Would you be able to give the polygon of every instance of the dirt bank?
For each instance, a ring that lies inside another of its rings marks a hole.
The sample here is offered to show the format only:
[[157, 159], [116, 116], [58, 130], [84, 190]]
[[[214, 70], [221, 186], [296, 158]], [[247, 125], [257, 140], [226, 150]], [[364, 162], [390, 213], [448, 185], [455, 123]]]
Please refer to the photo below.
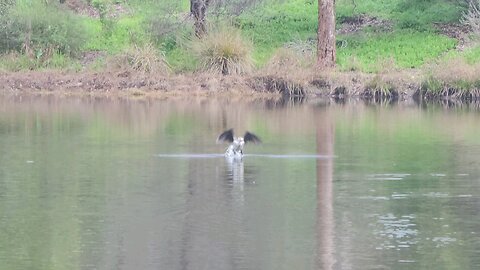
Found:
[[0, 91], [9, 94], [38, 94], [61, 95], [94, 96], [148, 97], [160, 98], [190, 96], [242, 98], [271, 98], [278, 97], [301, 98], [324, 97], [339, 99], [349, 98], [353, 97], [376, 101], [382, 101], [386, 99], [399, 100], [445, 100], [476, 101], [480, 100], [480, 91], [473, 89], [468, 91], [455, 89], [445, 84], [443, 91], [433, 91], [421, 88], [422, 76], [419, 71], [409, 70], [389, 73], [369, 74], [354, 72], [339, 72], [335, 71], [320, 73], [312, 71], [306, 71], [299, 75], [258, 73], [253, 75], [235, 76], [227, 76], [204, 73], [197, 73], [162, 76], [138, 73], [129, 71], [89, 72], [72, 73], [55, 71], [7, 72], [0, 73]]
[[104, 96], [108, 95], [165, 97], [170, 96], [212, 96], [254, 96], [258, 97], [287, 96], [329, 96], [339, 98], [355, 96], [360, 97], [393, 97], [403, 99], [413, 96], [418, 87], [417, 75], [412, 72], [405, 74], [388, 75], [353, 73], [341, 73], [335, 72], [320, 74], [314, 74], [297, 78], [275, 74], [263, 74], [239, 76], [226, 76], [202, 73], [162, 76], [134, 73], [128, 71], [106, 72], [89, 72], [73, 73], [53, 71], [33, 71], [29, 72], [6, 72], [0, 73], [0, 91], [11, 93], [34, 93], [80, 95], [97, 95]]
[[167, 97], [165, 96], [200, 95], [204, 96], [213, 95], [251, 95], [266, 96], [279, 95], [279, 93], [263, 91], [250, 87], [247, 80], [243, 77], [235, 76], [220, 76], [208, 74], [197, 74], [162, 76], [154, 76], [146, 74], [133, 73], [128, 71], [110, 72], [102, 72], [68, 73], [52, 71], [45, 71], [43, 72], [34, 71], [30, 72], [6, 72], [0, 73], [0, 91], [12, 93], [37, 93], [81, 95], [97, 95], [101, 96], [110, 95]]

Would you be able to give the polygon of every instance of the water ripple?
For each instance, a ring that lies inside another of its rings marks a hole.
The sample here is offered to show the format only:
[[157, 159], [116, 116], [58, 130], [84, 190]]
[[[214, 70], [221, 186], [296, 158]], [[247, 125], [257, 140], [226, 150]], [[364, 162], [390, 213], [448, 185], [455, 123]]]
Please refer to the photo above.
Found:
[[[262, 157], [266, 158], [289, 159], [329, 159], [334, 157], [332, 156], [325, 155], [307, 154], [245, 154], [244, 157]], [[186, 153], [184, 154], [156, 154], [155, 157], [166, 158], [186, 158], [184, 159], [193, 158], [215, 158], [224, 157], [224, 154], [206, 153]]]

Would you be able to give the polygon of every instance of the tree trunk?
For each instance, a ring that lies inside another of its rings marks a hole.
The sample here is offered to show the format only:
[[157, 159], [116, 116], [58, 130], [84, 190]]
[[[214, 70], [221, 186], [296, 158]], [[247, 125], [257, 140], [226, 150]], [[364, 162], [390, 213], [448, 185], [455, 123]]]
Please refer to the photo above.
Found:
[[334, 10], [335, 0], [318, 0], [318, 23], [317, 46], [317, 64], [320, 69], [331, 68], [335, 67], [336, 59], [335, 29], [335, 15]]
[[194, 18], [195, 34], [198, 38], [202, 38], [206, 33], [206, 21], [205, 19], [207, 8], [209, 4], [210, 0], [190, 0], [190, 11]]

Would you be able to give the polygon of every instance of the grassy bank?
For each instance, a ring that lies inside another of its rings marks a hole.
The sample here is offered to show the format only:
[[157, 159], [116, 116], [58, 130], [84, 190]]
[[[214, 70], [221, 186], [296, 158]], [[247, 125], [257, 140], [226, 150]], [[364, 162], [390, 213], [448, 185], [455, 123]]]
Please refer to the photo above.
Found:
[[[439, 0], [412, 1], [408, 0], [368, 0], [360, 1], [340, 0], [336, 1], [337, 35], [337, 70], [319, 75], [314, 66], [317, 19], [317, 1], [307, 0], [282, 1], [278, 0], [236, 1], [232, 4], [211, 6], [208, 15], [208, 27], [212, 36], [200, 41], [193, 36], [193, 22], [189, 15], [189, 1], [91, 0], [66, 0], [65, 4], [49, 1], [10, 0], [1, 6], [0, 49], [3, 55], [0, 59], [0, 70], [11, 72], [54, 70], [77, 72], [94, 72], [113, 71], [170, 76], [208, 70], [212, 72], [243, 74], [248, 73], [247, 77], [257, 77], [265, 85], [272, 84], [287, 91], [300, 87], [307, 93], [313, 82], [328, 81], [330, 94], [341, 92], [342, 87], [352, 95], [360, 92], [389, 94], [402, 92], [404, 88], [413, 85], [427, 96], [477, 97], [480, 86], [480, 47], [472, 41], [472, 32], [460, 22], [468, 6], [461, 1]], [[236, 41], [228, 41], [226, 33], [237, 33]], [[361, 83], [346, 82], [353, 72], [355, 76]]]

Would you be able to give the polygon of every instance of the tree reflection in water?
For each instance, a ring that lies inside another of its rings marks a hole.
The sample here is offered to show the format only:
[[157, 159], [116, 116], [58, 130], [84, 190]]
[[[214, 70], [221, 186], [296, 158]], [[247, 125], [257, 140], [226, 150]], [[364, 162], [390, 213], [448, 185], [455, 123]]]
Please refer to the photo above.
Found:
[[333, 165], [334, 143], [334, 132], [335, 126], [328, 109], [317, 114], [316, 125], [316, 134], [317, 154], [328, 156], [328, 158], [318, 158], [316, 164], [317, 188], [317, 255], [316, 259], [318, 269], [332, 270], [335, 263], [334, 233], [335, 227], [333, 215]]

